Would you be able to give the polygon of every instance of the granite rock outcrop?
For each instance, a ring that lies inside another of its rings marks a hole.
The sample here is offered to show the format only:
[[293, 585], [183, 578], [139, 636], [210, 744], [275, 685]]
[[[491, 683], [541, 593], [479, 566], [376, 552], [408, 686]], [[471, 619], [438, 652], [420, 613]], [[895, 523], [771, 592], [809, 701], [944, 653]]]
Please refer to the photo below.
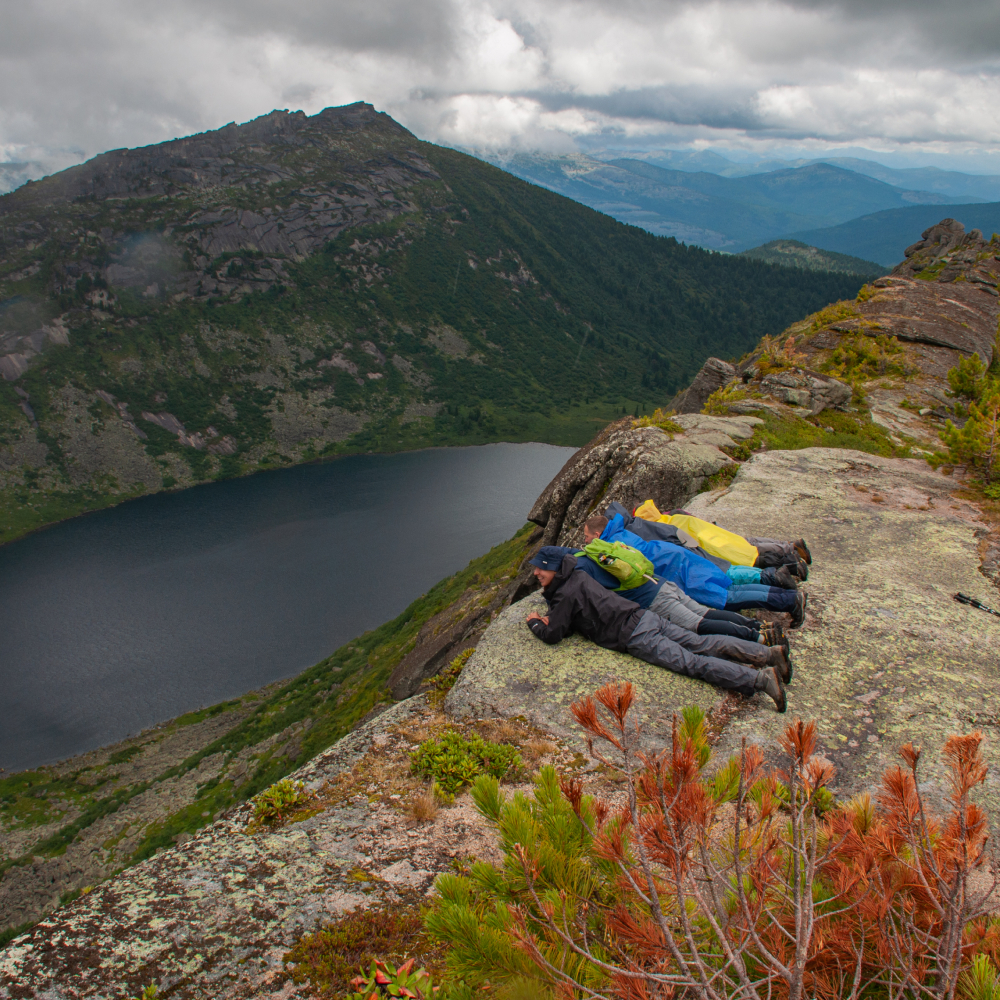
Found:
[[[710, 714], [721, 759], [738, 749], [743, 738], [769, 747], [791, 717], [818, 720], [822, 752], [837, 768], [832, 791], [845, 797], [870, 788], [904, 742], [924, 745], [927, 789], [932, 801], [941, 802], [947, 786], [935, 755], [949, 734], [980, 728], [1000, 738], [992, 700], [1000, 679], [1000, 654], [991, 634], [1000, 627], [985, 615], [952, 600], [958, 590], [995, 603], [995, 590], [980, 569], [980, 546], [992, 532], [976, 506], [956, 496], [957, 482], [917, 460], [890, 459], [850, 450], [812, 448], [759, 453], [743, 464], [730, 487], [701, 493], [684, 504], [687, 511], [741, 533], [776, 538], [807, 538], [813, 557], [808, 584], [809, 604], [805, 626], [790, 633], [795, 668], [787, 716], [777, 714], [768, 698], [734, 699], [693, 679], [678, 676], [576, 638], [548, 647], [526, 628], [523, 617], [541, 603], [532, 595], [504, 611], [487, 630], [448, 697], [446, 707], [458, 717], [487, 715], [522, 716], [569, 738], [575, 728], [568, 704], [612, 678], [633, 681], [639, 693], [639, 711], [649, 745], [661, 744], [669, 733], [672, 715], [689, 703], [699, 704]], [[990, 738], [988, 756], [992, 770], [982, 798], [994, 818], [1000, 818], [1000, 739]], [[648, 495], [663, 508], [668, 499], [654, 491]]]
[[680, 392], [671, 402], [670, 408], [679, 413], [700, 413], [709, 397], [713, 393], [737, 376], [737, 369], [730, 363], [718, 358], [709, 357], [695, 377], [690, 386]]
[[572, 456], [535, 503], [527, 516], [545, 530], [540, 544], [571, 544], [579, 539], [579, 528], [599, 504], [617, 501], [632, 509], [650, 496], [660, 497], [667, 508], [679, 506], [701, 489], [707, 479], [734, 461], [722, 450], [752, 436], [760, 418], [749, 416], [715, 417], [702, 414], [682, 414], [671, 419], [673, 430], [656, 426], [636, 427], [630, 417], [613, 423]]

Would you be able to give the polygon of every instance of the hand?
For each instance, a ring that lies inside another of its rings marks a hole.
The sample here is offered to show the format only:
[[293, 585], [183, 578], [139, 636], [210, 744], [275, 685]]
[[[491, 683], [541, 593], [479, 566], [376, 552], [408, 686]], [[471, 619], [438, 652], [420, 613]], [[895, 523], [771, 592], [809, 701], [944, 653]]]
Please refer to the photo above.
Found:
[[526, 622], [530, 622], [534, 620], [538, 620], [547, 626], [549, 625], [549, 616], [542, 616], [536, 612], [532, 612], [526, 617]]

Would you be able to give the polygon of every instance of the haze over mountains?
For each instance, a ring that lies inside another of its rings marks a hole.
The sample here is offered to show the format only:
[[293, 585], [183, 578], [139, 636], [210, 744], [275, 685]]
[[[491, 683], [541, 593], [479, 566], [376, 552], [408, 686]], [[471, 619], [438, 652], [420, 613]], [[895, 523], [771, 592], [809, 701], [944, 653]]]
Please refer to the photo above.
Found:
[[624, 158], [640, 159], [661, 167], [690, 172], [704, 171], [726, 177], [740, 177], [819, 164], [829, 164], [875, 178], [893, 186], [907, 190], [935, 193], [967, 202], [979, 199], [989, 201], [1000, 200], [1000, 175], [977, 175], [934, 167], [892, 168], [873, 160], [857, 157], [826, 157], [794, 160], [757, 158], [749, 162], [736, 162], [709, 150], [693, 151], [658, 150], [654, 152], [642, 150], [621, 150], [617, 151], [594, 151], [595, 158], [606, 161]]
[[[947, 205], [987, 199], [900, 186], [843, 165], [822, 161], [780, 169], [754, 170], [730, 162], [714, 153], [677, 154], [677, 160], [685, 169], [664, 167], [653, 160], [627, 157], [607, 160], [581, 154], [508, 153], [480, 153], [483, 157], [522, 178], [568, 196], [622, 221], [686, 242], [725, 252], [739, 252], [781, 237], [840, 224], [870, 213], [922, 204]], [[856, 249], [837, 247], [837, 251], [863, 257]], [[882, 169], [886, 176], [910, 172]], [[933, 175], [917, 172], [933, 181]]]

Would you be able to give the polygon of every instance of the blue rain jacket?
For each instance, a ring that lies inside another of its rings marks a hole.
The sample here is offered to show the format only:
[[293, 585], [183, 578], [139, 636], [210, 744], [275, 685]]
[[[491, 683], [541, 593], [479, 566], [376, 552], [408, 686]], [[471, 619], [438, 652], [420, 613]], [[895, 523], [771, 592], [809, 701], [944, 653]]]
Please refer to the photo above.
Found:
[[725, 609], [729, 587], [734, 581], [710, 561], [680, 546], [663, 541], [648, 541], [625, 529], [622, 514], [614, 514], [600, 537], [607, 542], [619, 541], [640, 551], [653, 563], [655, 575], [673, 582], [696, 601], [716, 609]]

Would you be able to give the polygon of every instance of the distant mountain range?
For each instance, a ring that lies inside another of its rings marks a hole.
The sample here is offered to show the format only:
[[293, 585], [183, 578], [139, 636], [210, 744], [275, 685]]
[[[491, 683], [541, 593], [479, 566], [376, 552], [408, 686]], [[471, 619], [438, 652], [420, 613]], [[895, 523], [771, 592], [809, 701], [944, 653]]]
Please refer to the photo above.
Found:
[[1000, 203], [974, 203], [959, 205], [920, 205], [872, 213], [838, 225], [792, 234], [792, 238], [825, 250], [856, 255], [889, 267], [900, 260], [906, 247], [917, 241], [922, 231], [949, 216], [963, 223], [967, 231], [978, 227], [988, 240], [994, 232], [1000, 232]]
[[[716, 172], [669, 169], [647, 160], [626, 158], [604, 161], [583, 154], [503, 153], [477, 154], [521, 178], [553, 190], [622, 221], [664, 235], [712, 249], [737, 252], [801, 231], [830, 227], [878, 211], [928, 203], [939, 205], [970, 201], [931, 191], [906, 189], [854, 170], [825, 162], [729, 177]], [[690, 156], [685, 164], [703, 160], [729, 162], [714, 154], [703, 153]]]
[[[628, 156], [668, 169], [692, 172], [704, 171], [726, 177], [740, 177], [819, 164], [830, 164], [874, 178], [899, 188], [955, 198], [965, 203], [981, 200], [1000, 201], [1000, 175], [975, 175], [932, 167], [910, 168], [892, 168], [871, 160], [855, 157], [835, 157], [789, 160], [761, 160], [750, 163], [738, 163], [710, 151], [659, 151], [652, 153], [629, 151]], [[608, 162], [623, 158], [623, 152], [608, 151], [594, 154], [596, 158]]]

